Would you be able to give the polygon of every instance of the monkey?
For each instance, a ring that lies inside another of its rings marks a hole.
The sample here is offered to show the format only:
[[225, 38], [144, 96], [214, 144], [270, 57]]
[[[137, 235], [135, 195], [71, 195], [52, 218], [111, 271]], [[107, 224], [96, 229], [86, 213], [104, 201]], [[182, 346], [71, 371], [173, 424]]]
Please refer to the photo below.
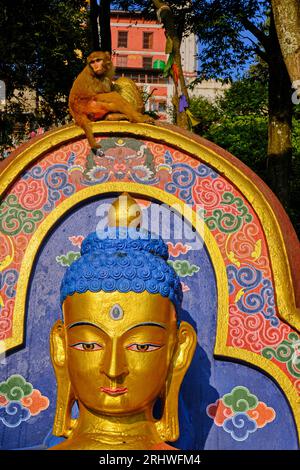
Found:
[[[142, 114], [142, 103], [139, 91], [135, 83], [131, 79], [119, 78], [114, 86], [112, 79], [114, 74], [114, 67], [112, 63], [110, 52], [97, 51], [91, 53], [87, 59], [87, 64], [83, 70], [76, 78], [71, 89], [69, 97], [69, 110], [77, 125], [83, 129], [85, 133], [92, 150], [96, 154], [101, 155], [101, 151], [97, 151], [102, 147], [96, 141], [92, 131], [92, 121], [105, 119], [112, 120], [120, 120], [125, 118], [132, 122], [154, 123], [154, 121], [151, 117]], [[127, 86], [127, 93], [121, 92], [124, 87], [124, 81]], [[122, 94], [129, 98], [131, 102], [123, 97]]]

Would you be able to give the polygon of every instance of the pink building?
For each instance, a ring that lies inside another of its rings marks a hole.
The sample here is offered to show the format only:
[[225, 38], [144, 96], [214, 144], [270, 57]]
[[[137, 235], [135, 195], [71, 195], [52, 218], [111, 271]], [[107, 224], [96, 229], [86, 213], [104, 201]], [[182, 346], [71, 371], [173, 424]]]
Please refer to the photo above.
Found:
[[146, 109], [156, 111], [159, 115], [161, 119], [167, 119], [167, 105], [173, 93], [173, 89], [172, 80], [162, 77], [162, 66], [167, 60], [167, 56], [165, 52], [166, 39], [162, 25], [155, 20], [144, 19], [138, 12], [134, 12], [114, 11], [111, 16], [112, 47], [113, 53], [113, 61], [116, 68], [116, 75], [132, 78], [142, 89], [147, 94], [152, 94], [146, 105]]

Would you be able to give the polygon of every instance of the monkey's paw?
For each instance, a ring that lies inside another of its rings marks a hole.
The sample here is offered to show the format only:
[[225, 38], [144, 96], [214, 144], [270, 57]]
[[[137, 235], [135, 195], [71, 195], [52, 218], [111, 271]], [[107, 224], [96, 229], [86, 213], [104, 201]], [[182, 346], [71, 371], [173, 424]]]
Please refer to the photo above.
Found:
[[94, 155], [100, 157], [104, 157], [105, 155], [105, 154], [101, 148], [94, 147], [91, 149]]
[[150, 116], [145, 114], [146, 115], [142, 115], [142, 118], [140, 122], [144, 123], [148, 123], [153, 124], [155, 123], [155, 119]]

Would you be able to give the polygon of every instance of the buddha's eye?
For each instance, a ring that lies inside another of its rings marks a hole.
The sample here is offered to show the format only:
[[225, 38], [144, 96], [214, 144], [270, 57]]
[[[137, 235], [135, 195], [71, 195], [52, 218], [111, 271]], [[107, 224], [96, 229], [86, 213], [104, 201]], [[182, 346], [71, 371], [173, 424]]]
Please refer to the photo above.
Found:
[[104, 348], [99, 344], [94, 342], [79, 342], [81, 343], [77, 343], [70, 345], [71, 348], [76, 349], [82, 351], [87, 351], [89, 352], [101, 350]]
[[160, 349], [163, 346], [161, 345], [154, 344], [148, 343], [143, 344], [133, 343], [135, 344], [131, 344], [125, 348], [131, 351], [140, 352], [149, 352]]

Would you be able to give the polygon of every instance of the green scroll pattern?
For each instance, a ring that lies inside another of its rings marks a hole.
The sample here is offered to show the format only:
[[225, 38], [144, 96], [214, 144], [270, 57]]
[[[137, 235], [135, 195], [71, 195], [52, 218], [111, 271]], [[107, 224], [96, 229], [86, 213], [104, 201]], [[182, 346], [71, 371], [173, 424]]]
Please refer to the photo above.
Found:
[[14, 194], [10, 194], [3, 201], [0, 207], [0, 232], [6, 235], [14, 236], [22, 232], [26, 234], [30, 234], [34, 232], [37, 228], [37, 224], [43, 219], [43, 212], [39, 210], [30, 210], [26, 209], [18, 203], [18, 197]]
[[222, 196], [222, 200], [221, 205], [234, 205], [238, 212], [238, 214], [233, 214], [230, 212], [223, 212], [222, 209], [215, 209], [210, 217], [205, 216], [205, 220], [209, 229], [213, 230], [217, 229], [224, 233], [234, 233], [240, 229], [244, 222], [247, 223], [251, 222], [253, 218], [249, 212], [247, 207], [244, 203], [242, 199], [234, 196], [231, 192], [225, 192]]
[[273, 358], [277, 361], [281, 363], [285, 363], [287, 369], [292, 376], [296, 378], [300, 378], [300, 338], [298, 334], [293, 332], [288, 335], [288, 339], [283, 340], [278, 346], [274, 348], [270, 347], [265, 347], [262, 351], [262, 355], [267, 359], [271, 359]]

